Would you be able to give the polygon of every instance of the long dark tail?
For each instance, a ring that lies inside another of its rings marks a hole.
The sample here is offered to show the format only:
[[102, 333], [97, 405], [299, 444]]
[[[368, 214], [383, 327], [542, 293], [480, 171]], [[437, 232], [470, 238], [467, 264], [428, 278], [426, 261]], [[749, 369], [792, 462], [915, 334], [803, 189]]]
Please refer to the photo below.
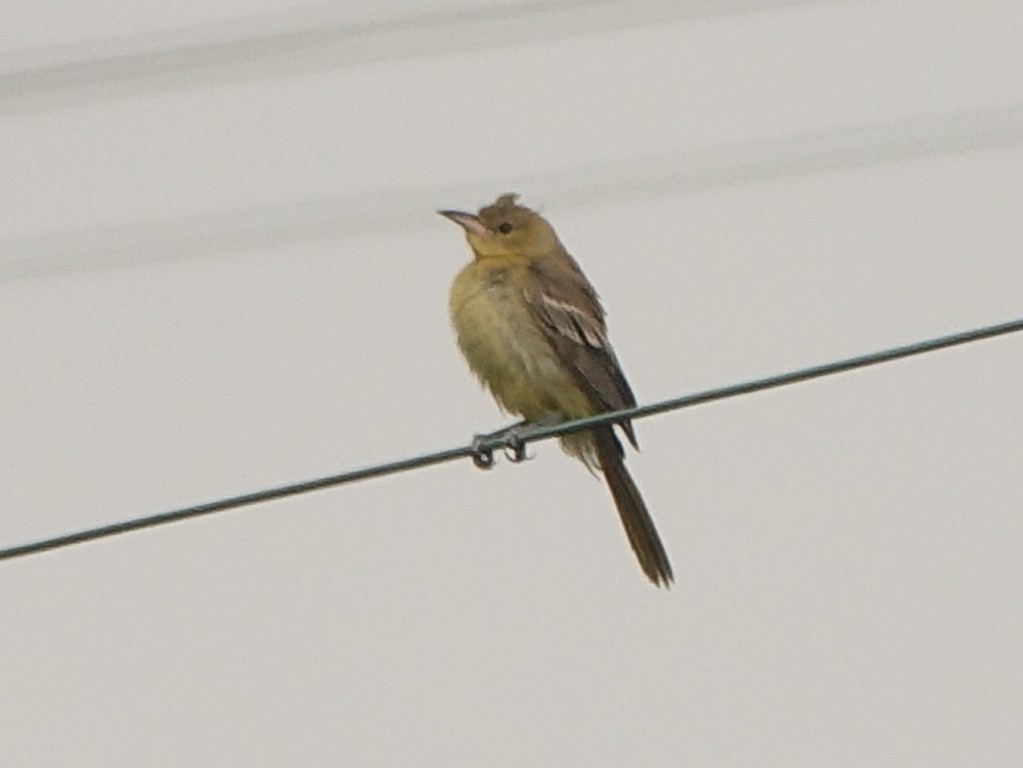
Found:
[[667, 588], [673, 581], [672, 567], [642, 496], [625, 466], [622, 446], [610, 426], [593, 430], [599, 461], [617, 508], [629, 541], [645, 574], [655, 585]]

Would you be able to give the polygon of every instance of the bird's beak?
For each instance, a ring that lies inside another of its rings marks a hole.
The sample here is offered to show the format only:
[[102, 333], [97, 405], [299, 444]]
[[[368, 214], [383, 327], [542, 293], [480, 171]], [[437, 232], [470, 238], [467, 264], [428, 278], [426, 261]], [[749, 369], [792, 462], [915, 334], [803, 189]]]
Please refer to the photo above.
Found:
[[436, 213], [447, 218], [465, 229], [467, 233], [482, 237], [489, 235], [490, 231], [485, 227], [476, 215], [464, 212], [453, 210], [441, 210]]

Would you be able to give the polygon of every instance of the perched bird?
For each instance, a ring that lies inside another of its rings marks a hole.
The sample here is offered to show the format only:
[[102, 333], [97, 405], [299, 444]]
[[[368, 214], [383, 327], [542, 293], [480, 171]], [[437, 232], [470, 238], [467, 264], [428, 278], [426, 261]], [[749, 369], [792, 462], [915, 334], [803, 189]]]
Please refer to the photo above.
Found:
[[[523, 416], [528, 423], [575, 419], [635, 405], [635, 398], [607, 338], [604, 311], [596, 292], [551, 226], [540, 214], [517, 203], [517, 195], [505, 194], [476, 214], [447, 210], [437, 212], [461, 226], [475, 257], [456, 277], [450, 292], [450, 312], [458, 343], [471, 368], [505, 411]], [[560, 438], [563, 448], [606, 479], [630, 543], [646, 576], [656, 585], [668, 587], [673, 579], [672, 569], [645, 502], [625, 466], [623, 449], [611, 424]], [[632, 446], [638, 448], [631, 422], [617, 422]]]

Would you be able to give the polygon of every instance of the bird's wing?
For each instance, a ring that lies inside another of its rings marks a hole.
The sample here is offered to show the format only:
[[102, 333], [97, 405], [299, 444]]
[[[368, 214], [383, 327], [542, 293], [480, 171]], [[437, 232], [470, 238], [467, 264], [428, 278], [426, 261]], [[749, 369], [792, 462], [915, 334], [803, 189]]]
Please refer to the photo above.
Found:
[[[603, 310], [596, 292], [571, 258], [564, 262], [538, 261], [531, 266], [533, 277], [524, 293], [531, 311], [559, 357], [573, 372], [577, 380], [590, 397], [599, 411], [616, 410], [636, 405], [635, 398], [607, 338]], [[627, 420], [620, 423], [631, 443], [636, 446], [634, 431]]]

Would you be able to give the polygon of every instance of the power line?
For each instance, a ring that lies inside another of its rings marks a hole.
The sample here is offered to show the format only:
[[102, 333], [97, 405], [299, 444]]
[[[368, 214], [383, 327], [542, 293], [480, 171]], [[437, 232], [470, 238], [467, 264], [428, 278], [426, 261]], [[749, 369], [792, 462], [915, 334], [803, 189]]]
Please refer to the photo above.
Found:
[[494, 451], [511, 450], [520, 460], [527, 444], [628, 419], [636, 419], [793, 384], [1022, 331], [1022, 319], [987, 326], [816, 366], [721, 387], [654, 403], [611, 412], [550, 426], [533, 426], [478, 438], [472, 444], [245, 494], [74, 532], [0, 550], [0, 560], [7, 560], [165, 524], [363, 480], [471, 457], [477, 465], [485, 468], [492, 465]]
[[998, 108], [959, 111], [918, 118], [842, 128], [765, 141], [743, 143], [679, 153], [666, 153], [484, 181], [336, 196], [182, 218], [0, 241], [0, 279], [33, 278], [61, 272], [120, 267], [206, 255], [222, 255], [248, 248], [336, 237], [343, 234], [414, 229], [428, 220], [423, 213], [461, 199], [484, 199], [501, 190], [538, 190], [569, 205], [696, 194], [711, 189], [925, 158], [935, 155], [1005, 148], [1023, 143], [1023, 102]]
[[325, 4], [149, 35], [26, 53], [27, 61], [0, 70], [0, 115], [32, 110], [60, 108], [69, 104], [135, 96], [161, 90], [353, 66], [567, 38], [694, 19], [853, 2], [850, 0], [641, 0], [536, 0], [512, 4], [504, 3], [435, 11], [375, 21], [353, 22], [343, 4]]

